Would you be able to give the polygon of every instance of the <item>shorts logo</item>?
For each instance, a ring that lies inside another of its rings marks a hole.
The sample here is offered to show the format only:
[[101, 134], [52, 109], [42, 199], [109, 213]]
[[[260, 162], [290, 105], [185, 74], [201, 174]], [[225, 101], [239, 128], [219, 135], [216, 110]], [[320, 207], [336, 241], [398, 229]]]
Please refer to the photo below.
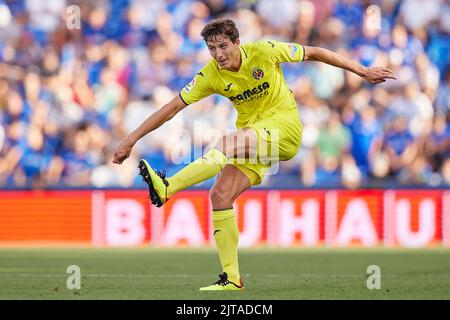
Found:
[[194, 86], [195, 86], [196, 82], [195, 78], [193, 78], [191, 82], [190, 82], [184, 87], [184, 91], [187, 93], [189, 93]]
[[264, 72], [260, 69], [256, 67], [252, 69], [252, 75], [254, 79], [259, 80], [263, 78], [264, 76]]

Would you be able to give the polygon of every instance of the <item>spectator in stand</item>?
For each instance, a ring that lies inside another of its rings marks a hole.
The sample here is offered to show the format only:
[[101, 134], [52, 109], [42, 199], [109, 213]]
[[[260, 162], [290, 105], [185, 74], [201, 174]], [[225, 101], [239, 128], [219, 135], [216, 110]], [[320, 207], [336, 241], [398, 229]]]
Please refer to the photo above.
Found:
[[411, 164], [417, 155], [418, 147], [414, 140], [413, 135], [408, 131], [407, 120], [403, 115], [398, 115], [388, 130], [384, 139], [383, 149], [389, 157], [390, 166], [392, 174], [396, 174], [405, 166]]
[[347, 120], [347, 125], [351, 131], [352, 139], [352, 154], [355, 158], [356, 164], [363, 176], [368, 176], [371, 172], [373, 163], [372, 162], [376, 154], [378, 154], [382, 145], [383, 134], [380, 122], [376, 115], [376, 111], [374, 107], [366, 104], [360, 111], [355, 112], [351, 118]]
[[347, 155], [350, 150], [351, 142], [351, 135], [350, 130], [343, 125], [340, 119], [340, 115], [336, 111], [332, 111], [325, 127], [321, 129], [316, 145], [316, 156], [319, 165], [316, 184], [320, 185], [329, 180], [338, 179], [336, 183], [337, 185], [341, 178], [338, 169], [342, 167], [344, 157]]
[[445, 80], [439, 87], [436, 99], [436, 109], [437, 113], [441, 112], [445, 114], [445, 115], [449, 115], [450, 113], [450, 69], [446, 72]]

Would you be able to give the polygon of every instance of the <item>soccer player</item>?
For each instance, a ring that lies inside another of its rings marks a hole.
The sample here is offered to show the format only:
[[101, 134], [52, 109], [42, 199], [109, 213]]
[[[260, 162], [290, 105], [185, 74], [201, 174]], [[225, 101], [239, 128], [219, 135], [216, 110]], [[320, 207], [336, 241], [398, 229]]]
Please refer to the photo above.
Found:
[[374, 67], [368, 68], [324, 48], [267, 40], [241, 44], [238, 29], [233, 21], [226, 19], [217, 19], [208, 23], [201, 32], [212, 58], [173, 99], [151, 115], [136, 129], [120, 142], [115, 153], [113, 162], [120, 164], [129, 156], [134, 144], [142, 137], [164, 124], [187, 106], [212, 94], [219, 94], [228, 98], [237, 110], [236, 132], [222, 137], [210, 150], [171, 177], [166, 177], [164, 173], [154, 170], [145, 159], [139, 161], [139, 170], [148, 186], [152, 204], [158, 207], [162, 206], [177, 192], [218, 175], [210, 194], [213, 211], [214, 236], [222, 268], [218, 281], [199, 290], [215, 291], [242, 290], [243, 286], [238, 264], [238, 246], [239, 232], [236, 221], [233, 203], [236, 198], [253, 185], [260, 184], [274, 160], [283, 161], [291, 159], [299, 149], [302, 137], [302, 127], [295, 99], [284, 78], [280, 64], [286, 62], [319, 61], [351, 71], [373, 84], [381, 83], [388, 79], [396, 79], [388, 68]]

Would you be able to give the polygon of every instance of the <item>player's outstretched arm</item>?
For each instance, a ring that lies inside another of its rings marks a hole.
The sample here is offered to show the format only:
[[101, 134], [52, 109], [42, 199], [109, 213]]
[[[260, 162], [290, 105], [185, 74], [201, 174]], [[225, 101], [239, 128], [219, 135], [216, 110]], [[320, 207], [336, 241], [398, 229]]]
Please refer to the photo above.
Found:
[[172, 99], [172, 100], [157, 111], [150, 115], [140, 126], [130, 133], [127, 137], [122, 140], [116, 150], [114, 156], [113, 163], [121, 164], [124, 160], [128, 158], [135, 143], [144, 136], [148, 133], [156, 129], [169, 120], [174, 117], [177, 113], [183, 109], [186, 105], [182, 100], [178, 94], [177, 96]]
[[369, 82], [373, 84], [377, 84], [386, 81], [386, 79], [396, 79], [393, 73], [390, 69], [382, 67], [365, 67], [360, 64], [332, 51], [323, 48], [317, 47], [308, 46], [304, 46], [305, 52], [305, 61], [318, 61], [322, 62], [341, 68], [345, 69], [354, 73], [360, 76]]

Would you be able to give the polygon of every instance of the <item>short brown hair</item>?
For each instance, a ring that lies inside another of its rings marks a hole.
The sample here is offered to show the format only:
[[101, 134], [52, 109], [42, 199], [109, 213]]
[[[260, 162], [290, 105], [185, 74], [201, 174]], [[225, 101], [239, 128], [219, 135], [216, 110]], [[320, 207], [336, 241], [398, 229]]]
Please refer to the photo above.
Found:
[[234, 43], [239, 37], [239, 32], [234, 21], [227, 19], [220, 18], [211, 21], [202, 29], [201, 35], [206, 42], [218, 36], [224, 36], [230, 39]]

